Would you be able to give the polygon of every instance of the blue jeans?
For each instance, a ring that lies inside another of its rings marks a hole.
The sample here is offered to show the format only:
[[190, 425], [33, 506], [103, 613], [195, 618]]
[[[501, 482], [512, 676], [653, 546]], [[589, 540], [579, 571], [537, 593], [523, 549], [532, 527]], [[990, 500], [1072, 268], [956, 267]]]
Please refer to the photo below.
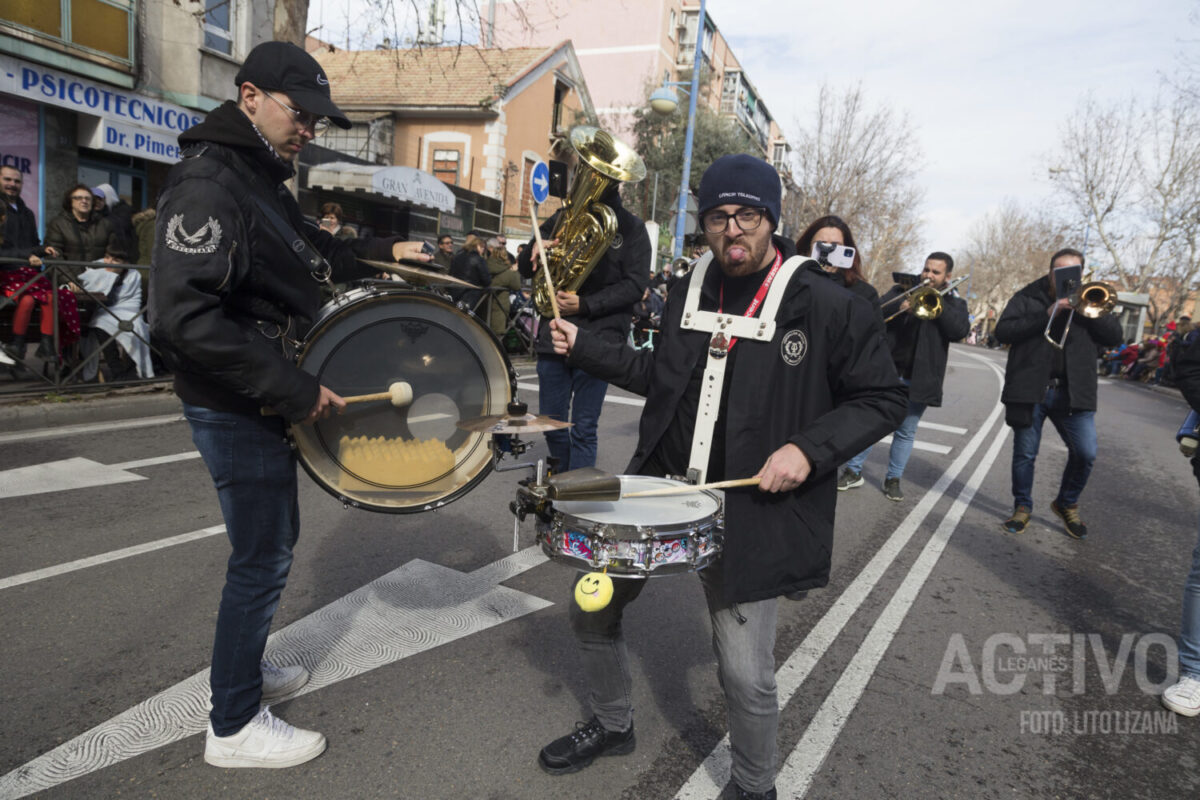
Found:
[[[894, 432], [889, 452], [889, 462], [885, 479], [901, 478], [912, 452], [918, 424], [927, 406], [923, 404], [910, 401], [906, 418]], [[846, 467], [856, 473], [861, 473], [864, 464], [873, 446], [873, 444], [847, 462]]]
[[[717, 659], [718, 679], [726, 699], [732, 756], [732, 777], [739, 786], [751, 792], [766, 792], [773, 786], [777, 753], [778, 707], [774, 651], [777, 615], [777, 598], [730, 605], [724, 601], [722, 564], [717, 562], [699, 572], [705, 594], [712, 628], [712, 645]], [[583, 612], [572, 598], [569, 608], [570, 620], [579, 644], [591, 710], [603, 727], [613, 731], [624, 731], [633, 723], [632, 684], [628, 654], [622, 630], [623, 609], [637, 598], [646, 580], [615, 578], [613, 597], [608, 606], [596, 612]], [[579, 572], [575, 581], [587, 573]]]
[[1200, 680], [1200, 539], [1192, 553], [1192, 565], [1184, 588], [1182, 621], [1179, 642], [1179, 663], [1181, 676], [1187, 675]]
[[1090, 474], [1097, 454], [1097, 440], [1093, 411], [1079, 411], [1053, 410], [1058, 389], [1048, 388], [1042, 403], [1033, 405], [1033, 421], [1031, 427], [1013, 428], [1014, 436], [1012, 470], [1012, 489], [1015, 506], [1033, 507], [1032, 494], [1035, 462], [1039, 447], [1044, 422], [1048, 417], [1068, 448], [1068, 457], [1055, 502], [1063, 506], [1076, 506]]
[[537, 365], [539, 380], [539, 413], [573, 423], [571, 428], [547, 432], [545, 436], [551, 457], [559, 459], [559, 472], [594, 466], [596, 461], [598, 421], [608, 386], [607, 382], [594, 377], [580, 369], [569, 367], [563, 357], [539, 354]]
[[217, 618], [211, 669], [212, 708], [209, 719], [217, 736], [233, 735], [254, 717], [260, 708], [262, 679], [260, 665], [274, 613], [289, 572], [299, 531], [296, 460], [285, 438], [285, 426], [281, 417], [265, 417], [218, 411], [185, 404], [183, 409], [192, 429], [193, 441], [207, 466], [215, 486], [232, 549]]

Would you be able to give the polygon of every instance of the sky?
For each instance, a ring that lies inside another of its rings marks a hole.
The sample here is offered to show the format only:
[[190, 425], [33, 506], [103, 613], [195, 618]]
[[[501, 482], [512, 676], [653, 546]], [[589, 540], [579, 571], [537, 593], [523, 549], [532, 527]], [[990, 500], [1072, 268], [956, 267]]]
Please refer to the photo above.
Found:
[[[1053, 164], [1064, 121], [1090, 92], [1100, 102], [1148, 99], [1161, 91], [1163, 78], [1177, 73], [1185, 53], [1200, 61], [1200, 0], [1142, 0], [1138, 3], [1071, 0], [1000, 0], [996, 2], [868, 0], [821, 4], [791, 0], [708, 0], [707, 9], [786, 135], [799, 131], [813, 114], [821, 84], [840, 90], [860, 84], [870, 108], [885, 106], [908, 119], [923, 155], [915, 178], [922, 191], [923, 249], [953, 252], [966, 246], [971, 226], [1009, 199], [1031, 207], [1047, 201], [1052, 193], [1046, 169]], [[324, 37], [344, 45], [347, 18], [351, 21], [352, 47], [374, 35], [358, 8], [365, 0], [312, 0], [308, 28], [323, 26]]]

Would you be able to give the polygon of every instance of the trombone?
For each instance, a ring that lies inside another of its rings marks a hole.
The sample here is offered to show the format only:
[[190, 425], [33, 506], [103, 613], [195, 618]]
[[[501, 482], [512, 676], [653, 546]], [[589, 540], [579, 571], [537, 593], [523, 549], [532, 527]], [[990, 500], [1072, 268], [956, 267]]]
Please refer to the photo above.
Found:
[[1056, 340], [1051, 333], [1051, 328], [1058, 314], [1058, 308], [1052, 313], [1044, 331], [1044, 337], [1051, 345], [1060, 350], [1064, 349], [1072, 321], [1077, 311], [1087, 319], [1097, 319], [1106, 315], [1112, 311], [1117, 301], [1117, 290], [1110, 284], [1104, 281], [1092, 281], [1084, 284], [1078, 291], [1069, 294], [1070, 312], [1060, 338]]
[[930, 285], [930, 279], [925, 279], [901, 293], [880, 304], [880, 309], [894, 302], [901, 301], [914, 293], [919, 291]]
[[[944, 307], [942, 297], [953, 290], [958, 285], [969, 278], [969, 276], [961, 276], [950, 281], [945, 288], [938, 290], [933, 288], [927, 280], [905, 293], [889, 300], [885, 305], [912, 294], [909, 311], [920, 320], [936, 320], [941, 314]], [[893, 313], [884, 319], [885, 324], [905, 311], [901, 310]]]

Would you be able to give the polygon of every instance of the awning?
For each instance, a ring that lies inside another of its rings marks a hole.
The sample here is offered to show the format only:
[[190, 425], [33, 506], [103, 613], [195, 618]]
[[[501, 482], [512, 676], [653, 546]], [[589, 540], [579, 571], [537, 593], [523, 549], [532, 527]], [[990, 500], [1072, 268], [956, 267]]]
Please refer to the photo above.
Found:
[[341, 162], [332, 162], [310, 167], [308, 173], [307, 188], [346, 191], [370, 192], [409, 203], [446, 212], [453, 212], [456, 206], [456, 197], [444, 183], [430, 174], [411, 167], [364, 165]]

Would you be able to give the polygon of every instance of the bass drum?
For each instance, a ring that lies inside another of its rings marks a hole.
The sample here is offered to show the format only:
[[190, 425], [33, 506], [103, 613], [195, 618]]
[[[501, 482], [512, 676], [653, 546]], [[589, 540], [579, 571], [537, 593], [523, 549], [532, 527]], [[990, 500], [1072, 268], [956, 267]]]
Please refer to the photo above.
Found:
[[485, 478], [492, 465], [489, 436], [457, 429], [459, 419], [504, 413], [515, 387], [515, 373], [492, 331], [445, 299], [432, 293], [369, 286], [352, 290], [326, 305], [299, 350], [298, 365], [342, 397], [387, 392], [393, 383], [404, 382], [411, 387], [411, 403], [397, 406], [386, 400], [348, 404], [342, 413], [309, 425], [293, 425], [289, 431], [301, 464], [320, 486], [349, 506], [390, 513], [410, 513], [435, 509], [464, 495]]

